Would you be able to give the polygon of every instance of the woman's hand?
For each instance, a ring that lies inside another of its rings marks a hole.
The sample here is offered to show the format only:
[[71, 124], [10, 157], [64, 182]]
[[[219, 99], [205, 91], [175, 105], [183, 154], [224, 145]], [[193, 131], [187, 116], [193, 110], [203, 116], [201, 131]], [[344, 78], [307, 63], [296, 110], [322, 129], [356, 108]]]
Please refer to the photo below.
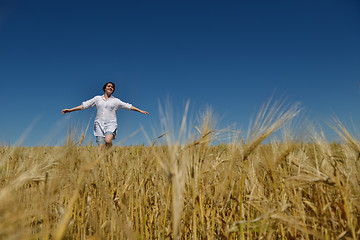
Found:
[[62, 114], [64, 114], [72, 111], [69, 110], [71, 109], [64, 109], [60, 112], [62, 112]]
[[141, 110], [140, 112], [143, 114], [145, 114], [149, 115], [149, 113], [145, 111]]

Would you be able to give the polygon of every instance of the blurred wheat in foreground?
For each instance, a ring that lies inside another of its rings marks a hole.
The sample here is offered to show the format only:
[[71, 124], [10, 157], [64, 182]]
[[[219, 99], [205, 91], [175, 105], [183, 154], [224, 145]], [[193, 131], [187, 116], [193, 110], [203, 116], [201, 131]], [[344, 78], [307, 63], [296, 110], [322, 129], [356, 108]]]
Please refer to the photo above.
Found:
[[285, 134], [284, 140], [263, 142], [269, 135], [283, 126], [298, 113], [295, 107], [283, 112], [280, 108], [265, 106], [258, 116], [244, 141], [233, 141], [229, 144], [211, 145], [211, 141], [218, 136], [219, 131], [214, 129], [209, 116], [204, 116], [203, 123], [196, 127], [197, 133], [189, 142], [160, 145], [156, 142], [151, 146], [114, 147], [106, 152], [100, 152], [97, 147], [76, 145], [72, 140], [64, 147], [18, 147], [0, 146], [0, 239], [360, 239], [360, 145], [340, 123], [336, 129], [344, 142], [330, 144], [321, 137], [312, 137], [312, 141], [303, 141]]

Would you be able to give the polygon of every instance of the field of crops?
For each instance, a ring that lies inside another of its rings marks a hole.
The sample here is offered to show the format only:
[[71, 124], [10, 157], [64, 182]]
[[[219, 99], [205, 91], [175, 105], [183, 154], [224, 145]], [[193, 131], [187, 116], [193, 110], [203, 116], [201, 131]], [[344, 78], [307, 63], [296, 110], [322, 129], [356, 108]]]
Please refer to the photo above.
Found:
[[284, 140], [264, 142], [270, 134], [282, 127], [293, 115], [292, 111], [284, 113], [277, 112], [259, 116], [245, 140], [238, 140], [218, 145], [210, 144], [217, 134], [206, 119], [195, 137], [185, 143], [155, 143], [150, 146], [131, 146], [113, 147], [104, 152], [92, 145], [82, 146], [70, 140], [64, 147], [38, 147], [0, 146], [0, 239], [360, 239], [360, 144], [339, 124], [338, 132], [343, 139], [342, 143], [329, 143], [321, 137], [314, 137], [307, 141], [284, 134]]

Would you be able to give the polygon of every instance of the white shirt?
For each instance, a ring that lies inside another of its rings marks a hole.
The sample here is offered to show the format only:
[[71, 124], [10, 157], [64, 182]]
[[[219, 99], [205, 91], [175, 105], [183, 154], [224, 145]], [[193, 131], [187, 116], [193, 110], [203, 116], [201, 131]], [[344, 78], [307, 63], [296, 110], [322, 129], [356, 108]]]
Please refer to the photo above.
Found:
[[127, 103], [123, 102], [119, 99], [112, 96], [106, 100], [104, 95], [100, 95], [82, 103], [82, 109], [86, 109], [95, 106], [97, 107], [97, 114], [95, 119], [94, 128], [94, 135], [104, 137], [106, 132], [114, 132], [116, 135], [117, 126], [117, 122], [116, 113], [119, 108], [128, 109], [126, 110], [131, 110], [132, 104]]

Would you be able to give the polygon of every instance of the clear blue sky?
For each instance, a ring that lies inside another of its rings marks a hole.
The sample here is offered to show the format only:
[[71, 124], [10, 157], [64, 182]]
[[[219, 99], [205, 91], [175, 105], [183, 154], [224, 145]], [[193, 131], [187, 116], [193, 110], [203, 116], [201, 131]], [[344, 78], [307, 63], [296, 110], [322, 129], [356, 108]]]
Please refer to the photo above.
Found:
[[[125, 138], [142, 126], [152, 139], [161, 134], [159, 108], [159, 102], [164, 103], [168, 97], [174, 106], [175, 118], [181, 117], [186, 101], [190, 99], [190, 113], [194, 116], [207, 106], [211, 106], [220, 120], [218, 127], [222, 128], [233, 125], [245, 132], [251, 119], [262, 104], [272, 96], [276, 99], [287, 98], [289, 103], [300, 102], [303, 108], [302, 117], [324, 127], [328, 136], [333, 136], [326, 124], [334, 115], [345, 123], [360, 125], [360, 87], [360, 2], [356, 0], [336, 1], [332, 0], [256, 1], [157, 1], [50, 1], [2, 0], [0, 6], [0, 143], [13, 144], [29, 129], [29, 133], [22, 144], [27, 146], [63, 144], [65, 134], [70, 125], [78, 127], [79, 131], [84, 130], [90, 120], [90, 125], [86, 140], [94, 140], [92, 129], [96, 108], [63, 116], [61, 110], [79, 105], [85, 100], [102, 93], [102, 85], [109, 80], [115, 82], [117, 89], [113, 95], [151, 113], [150, 117], [134, 112], [118, 110], [119, 131], [116, 143]], [[139, 132], [121, 145], [147, 143], [143, 133]]]

